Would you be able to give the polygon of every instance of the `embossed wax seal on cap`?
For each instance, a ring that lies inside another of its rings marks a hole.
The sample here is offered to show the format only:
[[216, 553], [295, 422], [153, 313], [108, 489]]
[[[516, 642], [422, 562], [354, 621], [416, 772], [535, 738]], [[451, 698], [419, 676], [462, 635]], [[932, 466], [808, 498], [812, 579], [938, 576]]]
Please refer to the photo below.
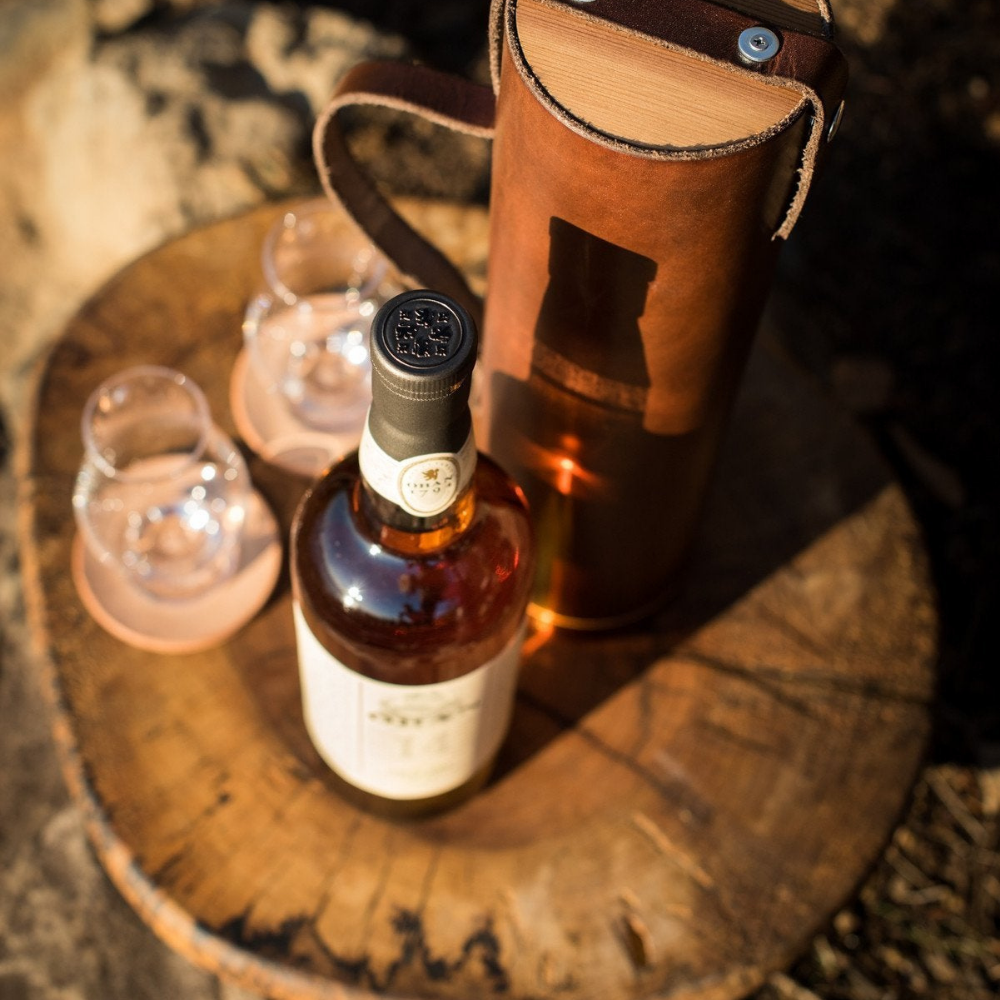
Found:
[[440, 391], [448, 392], [471, 371], [476, 355], [476, 331], [469, 314], [455, 301], [441, 293], [419, 290], [403, 293], [393, 298], [380, 309], [372, 324], [372, 346], [373, 364], [377, 372], [395, 391], [404, 393], [419, 392], [422, 398]]
[[468, 404], [471, 374], [477, 357], [477, 335], [475, 325], [466, 310], [451, 298], [435, 291], [419, 290], [402, 293], [381, 306], [371, 326], [372, 394], [369, 429], [380, 447], [390, 455], [400, 459], [431, 452], [456, 452], [463, 446], [471, 428]]

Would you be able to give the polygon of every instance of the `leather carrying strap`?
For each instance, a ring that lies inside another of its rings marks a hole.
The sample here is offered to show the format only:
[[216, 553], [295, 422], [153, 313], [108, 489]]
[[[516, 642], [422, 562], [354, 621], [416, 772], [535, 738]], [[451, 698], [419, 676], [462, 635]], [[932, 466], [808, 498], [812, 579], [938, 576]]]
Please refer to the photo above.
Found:
[[325, 192], [334, 200], [339, 202], [379, 249], [413, 282], [451, 295], [470, 311], [478, 326], [482, 321], [482, 301], [469, 287], [459, 270], [435, 247], [400, 217], [351, 155], [337, 117], [339, 111], [348, 106], [375, 105], [416, 114], [447, 128], [488, 139], [493, 135], [495, 101], [491, 88], [422, 66], [397, 62], [369, 61], [352, 68], [341, 81], [334, 96], [317, 121], [313, 135], [314, 157]]

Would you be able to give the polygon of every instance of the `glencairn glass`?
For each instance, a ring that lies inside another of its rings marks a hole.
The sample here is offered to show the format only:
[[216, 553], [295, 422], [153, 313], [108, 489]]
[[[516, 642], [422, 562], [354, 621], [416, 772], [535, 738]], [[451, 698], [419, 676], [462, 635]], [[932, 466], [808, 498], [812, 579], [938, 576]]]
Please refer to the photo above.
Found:
[[123, 371], [100, 384], [87, 401], [81, 421], [85, 455], [76, 480], [73, 501], [77, 525], [91, 554], [106, 566], [115, 566], [129, 583], [162, 601], [178, 601], [196, 597], [231, 576], [238, 562], [251, 481], [244, 461], [231, 439], [212, 422], [205, 395], [189, 377], [166, 367], [140, 366]]
[[279, 396], [290, 414], [303, 429], [353, 435], [357, 444], [371, 398], [371, 369], [368, 338], [371, 321], [379, 305], [401, 289], [383, 255], [362, 235], [345, 231], [345, 219], [327, 199], [316, 199], [287, 210], [271, 229], [263, 242], [261, 263], [265, 284], [249, 303], [244, 318], [243, 333], [254, 377], [267, 393]]

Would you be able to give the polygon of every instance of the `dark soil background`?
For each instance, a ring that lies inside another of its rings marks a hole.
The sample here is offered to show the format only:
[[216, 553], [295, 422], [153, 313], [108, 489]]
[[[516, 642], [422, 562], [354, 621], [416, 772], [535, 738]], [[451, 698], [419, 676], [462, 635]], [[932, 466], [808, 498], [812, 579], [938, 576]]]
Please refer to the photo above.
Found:
[[[911, 0], [893, 5], [872, 45], [845, 30], [840, 39], [853, 67], [847, 116], [828, 169], [784, 255], [774, 297], [789, 351], [867, 425], [894, 468], [923, 527], [938, 594], [941, 619], [939, 689], [930, 759], [903, 825], [853, 906], [841, 913], [791, 975], [818, 997], [857, 1000], [922, 997], [974, 1000], [1000, 995], [1000, 864], [997, 852], [1000, 737], [1000, 658], [996, 636], [1000, 433], [996, 400], [997, 369], [995, 301], [1000, 285], [997, 182], [1000, 177], [1000, 8], [989, 2]], [[779, 977], [760, 997], [810, 997]]]

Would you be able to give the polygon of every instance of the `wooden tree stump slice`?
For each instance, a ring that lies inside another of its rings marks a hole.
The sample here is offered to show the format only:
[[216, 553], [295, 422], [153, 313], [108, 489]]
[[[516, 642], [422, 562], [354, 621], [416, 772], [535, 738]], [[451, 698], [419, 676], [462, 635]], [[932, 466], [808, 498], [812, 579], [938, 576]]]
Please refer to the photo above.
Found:
[[[761, 340], [748, 369], [684, 598], [644, 627], [610, 635], [532, 635], [512, 730], [495, 777], [483, 793], [452, 813], [419, 823], [393, 824], [360, 812], [336, 795], [302, 725], [286, 571], [266, 609], [221, 648], [186, 656], [145, 654], [110, 637], [85, 612], [70, 580], [72, 483], [82, 454], [77, 422], [86, 397], [101, 379], [132, 363], [168, 364], [189, 373], [207, 392], [218, 422], [235, 434], [226, 404], [229, 373], [241, 346], [241, 310], [256, 279], [258, 246], [278, 208], [272, 206], [189, 234], [135, 262], [104, 287], [70, 323], [42, 373], [33, 425], [21, 453], [23, 554], [31, 615], [69, 781], [102, 861], [118, 887], [158, 934], [192, 961], [271, 997], [311, 1000], [368, 996], [593, 1000], [658, 997], [734, 1000], [793, 959], [855, 888], [884, 845], [912, 785], [928, 734], [936, 624], [919, 534], [904, 499], [863, 434]], [[482, 210], [414, 201], [405, 211], [471, 274], [483, 274], [487, 226]], [[250, 465], [254, 480], [286, 528], [303, 484], [257, 460]]]

